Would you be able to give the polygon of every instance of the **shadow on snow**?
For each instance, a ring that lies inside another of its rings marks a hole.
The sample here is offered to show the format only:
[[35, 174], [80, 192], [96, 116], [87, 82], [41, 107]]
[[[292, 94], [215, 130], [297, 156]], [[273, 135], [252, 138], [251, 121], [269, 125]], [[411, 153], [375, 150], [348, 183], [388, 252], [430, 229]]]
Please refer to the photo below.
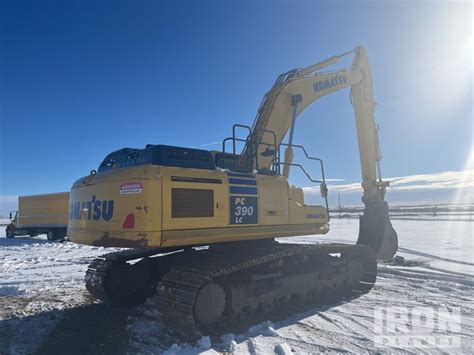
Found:
[[[57, 309], [38, 313], [34, 315], [0, 320], [0, 354], [7, 353], [24, 353], [47, 354], [59, 353], [78, 354], [92, 353], [97, 354], [126, 354], [129, 345], [131, 333], [128, 329], [131, 325], [129, 319], [136, 319], [142, 316], [138, 309], [117, 307], [109, 304], [99, 303], [101, 304], [88, 304], [63, 310]], [[275, 329], [296, 323], [303, 319], [323, 313], [329, 309], [360, 297], [355, 295], [334, 303], [321, 305], [283, 317], [273, 316], [241, 322], [231, 331], [235, 334], [245, 334], [253, 325], [259, 325], [262, 321], [267, 320], [274, 322]], [[174, 343], [187, 343], [190, 339], [180, 339], [172, 336], [172, 329], [168, 329], [158, 321], [152, 324], [157, 328], [156, 339], [152, 342], [157, 345], [155, 351], [160, 352], [167, 349]], [[215, 346], [219, 349], [220, 334], [210, 334]], [[133, 338], [133, 348], [140, 348], [140, 339]], [[250, 331], [252, 337], [260, 335], [257, 326], [257, 330]], [[2, 297], [4, 302], [10, 297]], [[266, 332], [263, 327], [261, 332]]]

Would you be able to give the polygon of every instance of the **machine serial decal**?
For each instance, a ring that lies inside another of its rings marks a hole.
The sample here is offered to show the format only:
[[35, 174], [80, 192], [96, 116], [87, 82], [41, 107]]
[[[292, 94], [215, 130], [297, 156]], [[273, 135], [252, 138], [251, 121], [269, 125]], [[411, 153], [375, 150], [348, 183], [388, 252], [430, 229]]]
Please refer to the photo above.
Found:
[[229, 177], [230, 210], [230, 224], [233, 225], [258, 224], [258, 191], [257, 182], [254, 176], [249, 174], [233, 173], [228, 173]]
[[343, 85], [347, 83], [347, 79], [346, 75], [336, 75], [334, 78], [318, 81], [314, 83], [313, 84], [314, 91], [317, 92], [331, 88], [335, 88], [334, 87]]
[[70, 206], [69, 219], [84, 220], [90, 220], [92, 219], [96, 221], [102, 219], [105, 221], [109, 221], [113, 217], [114, 207], [114, 200], [97, 200], [95, 195], [93, 195], [90, 201], [71, 202]]
[[143, 188], [140, 182], [130, 182], [128, 183], [124, 183], [121, 185], [120, 192], [121, 195], [136, 194], [141, 193]]
[[258, 204], [257, 197], [230, 196], [230, 202], [231, 206], [230, 211], [231, 214], [230, 219], [231, 224], [257, 224], [258, 220]]

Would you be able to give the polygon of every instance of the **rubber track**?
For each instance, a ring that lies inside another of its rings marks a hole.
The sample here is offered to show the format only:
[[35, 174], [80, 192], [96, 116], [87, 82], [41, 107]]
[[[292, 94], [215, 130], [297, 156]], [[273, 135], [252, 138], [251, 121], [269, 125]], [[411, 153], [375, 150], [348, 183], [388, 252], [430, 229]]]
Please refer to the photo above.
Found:
[[[202, 286], [216, 278], [225, 277], [246, 269], [282, 258], [305, 254], [322, 254], [343, 253], [351, 259], [355, 260], [366, 259], [375, 264], [375, 254], [367, 247], [342, 244], [282, 244], [276, 243], [255, 248], [236, 247], [232, 252], [229, 248], [223, 251], [216, 250], [196, 251], [189, 253], [184, 252], [178, 263], [174, 260], [171, 268], [162, 278], [157, 291], [157, 298], [158, 310], [167, 326], [173, 330], [174, 334], [182, 339], [197, 339], [200, 335], [199, 327], [194, 320], [193, 308], [196, 295]], [[97, 258], [89, 265], [85, 279], [87, 288], [94, 297], [105, 302], [110, 302], [105, 282], [107, 274], [114, 266], [129, 261], [163, 253], [163, 250], [151, 249], [131, 249], [107, 254]], [[360, 288], [352, 291], [360, 293], [369, 291], [375, 281], [375, 273], [371, 271], [362, 276]], [[286, 309], [295, 312], [312, 305], [305, 301], [299, 305], [288, 305]], [[268, 315], [268, 319], [278, 315], [281, 310], [275, 309], [273, 313]]]
[[[302, 244], [275, 244], [274, 246], [251, 250], [247, 249], [241, 253], [237, 252], [233, 254], [216, 252], [209, 252], [205, 257], [189, 261], [188, 263], [172, 267], [168, 273], [163, 276], [157, 291], [158, 309], [164, 322], [173, 329], [178, 336], [185, 339], [197, 339], [201, 335], [199, 325], [195, 323], [193, 311], [194, 301], [201, 287], [217, 278], [225, 277], [240, 271], [281, 258], [305, 254], [330, 254], [343, 253], [347, 256], [352, 255], [347, 259], [358, 260], [365, 257], [370, 262], [375, 263], [375, 256], [370, 248], [358, 246], [341, 244], [312, 245]], [[362, 276], [360, 287], [350, 291], [354, 293], [368, 292], [372, 287], [375, 280], [375, 275], [371, 270]], [[234, 263], [238, 258], [239, 262]]]
[[85, 276], [86, 289], [96, 298], [105, 302], [109, 302], [111, 301], [107, 295], [107, 291], [105, 287], [105, 282], [107, 274], [112, 268], [118, 264], [137, 259], [158, 254], [163, 251], [149, 248], [151, 249], [132, 249], [106, 254], [95, 258], [89, 266]]

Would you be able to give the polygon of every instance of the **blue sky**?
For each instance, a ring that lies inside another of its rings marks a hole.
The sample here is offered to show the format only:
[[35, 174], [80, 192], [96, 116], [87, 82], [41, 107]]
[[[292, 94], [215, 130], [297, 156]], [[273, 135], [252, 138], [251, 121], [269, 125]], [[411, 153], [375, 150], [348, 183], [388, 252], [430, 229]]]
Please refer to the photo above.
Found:
[[[74, 180], [94, 169], [109, 152], [124, 147], [142, 147], [149, 142], [216, 149], [221, 145], [211, 145], [229, 135], [233, 123], [252, 124], [260, 102], [279, 74], [293, 68], [306, 66], [362, 44], [366, 47], [372, 64], [383, 157], [382, 170], [387, 178], [465, 170], [472, 153], [472, 5], [468, 2], [366, 1], [297, 2], [283, 1], [178, 1], [174, 2], [140, 1], [121, 2], [111, 1], [3, 1], [0, 6], [0, 161], [1, 167], [0, 214], [5, 213], [17, 195], [42, 193], [68, 190]], [[305, 111], [297, 122], [295, 140], [325, 160], [327, 175], [343, 185], [359, 182], [360, 174], [354, 122], [348, 89], [318, 101]], [[294, 173], [293, 182], [301, 186], [311, 187], [300, 175]], [[403, 198], [417, 202], [418, 194], [410, 194]], [[435, 189], [427, 189], [427, 196], [438, 196]]]

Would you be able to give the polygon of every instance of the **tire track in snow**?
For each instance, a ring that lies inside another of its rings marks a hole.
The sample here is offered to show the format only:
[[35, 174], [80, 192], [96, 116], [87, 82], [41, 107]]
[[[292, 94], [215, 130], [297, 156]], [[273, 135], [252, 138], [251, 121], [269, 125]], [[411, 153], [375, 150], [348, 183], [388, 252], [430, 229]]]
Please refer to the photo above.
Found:
[[474, 279], [466, 277], [458, 276], [452, 276], [438, 273], [434, 272], [430, 272], [415, 270], [411, 270], [407, 269], [402, 271], [399, 269], [383, 267], [378, 268], [379, 273], [392, 274], [400, 276], [415, 278], [419, 279], [432, 280], [447, 281], [451, 282], [458, 283], [470, 286], [474, 286]]
[[[344, 335], [331, 330], [327, 330], [322, 327], [325, 325], [318, 324], [314, 324], [311, 319], [303, 321], [300, 321], [295, 324], [295, 328], [290, 332], [293, 333], [302, 332], [313, 335], [313, 339], [322, 339], [332, 345], [308, 343], [323, 348], [318, 351], [327, 350], [339, 352], [343, 352], [362, 353], [367, 350], [367, 346], [370, 340], [365, 337], [363, 345], [361, 344], [360, 339], [348, 334]], [[290, 343], [295, 342], [290, 337], [286, 339]]]
[[442, 257], [431, 254], [426, 253], [413, 250], [405, 248], [399, 247], [398, 250], [409, 254], [420, 256], [423, 256], [432, 259], [440, 260], [449, 262], [459, 264], [474, 266], [474, 263], [464, 261], [460, 260], [456, 260]]

